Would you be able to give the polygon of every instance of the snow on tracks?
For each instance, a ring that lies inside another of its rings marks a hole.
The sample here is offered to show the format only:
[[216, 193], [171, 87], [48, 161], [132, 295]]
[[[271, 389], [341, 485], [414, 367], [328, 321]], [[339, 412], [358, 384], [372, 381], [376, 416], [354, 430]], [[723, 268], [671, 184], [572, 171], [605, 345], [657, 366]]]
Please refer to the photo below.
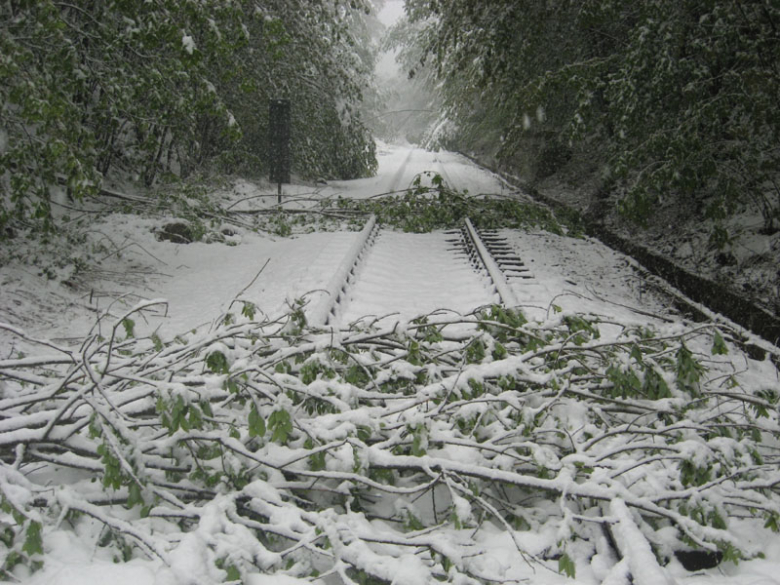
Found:
[[517, 302], [514, 294], [508, 286], [506, 278], [495, 260], [470, 220], [466, 218], [465, 223], [468, 236], [471, 243], [489, 274], [503, 303], [512, 307], [516, 306]]
[[484, 305], [500, 302], [487, 277], [473, 270], [466, 257], [453, 248], [444, 232], [421, 234], [399, 233], [385, 230], [381, 232], [365, 257], [367, 261], [358, 268], [356, 281], [349, 289], [343, 302], [335, 311], [337, 322], [348, 324], [360, 319], [373, 319], [389, 318], [404, 320], [443, 309], [447, 309], [465, 313]]
[[339, 266], [331, 278], [325, 291], [327, 296], [321, 300], [310, 309], [307, 315], [308, 322], [316, 326], [323, 326], [328, 324], [335, 310], [337, 304], [341, 299], [354, 275], [358, 265], [376, 234], [377, 230], [376, 218], [373, 214], [350, 248]]

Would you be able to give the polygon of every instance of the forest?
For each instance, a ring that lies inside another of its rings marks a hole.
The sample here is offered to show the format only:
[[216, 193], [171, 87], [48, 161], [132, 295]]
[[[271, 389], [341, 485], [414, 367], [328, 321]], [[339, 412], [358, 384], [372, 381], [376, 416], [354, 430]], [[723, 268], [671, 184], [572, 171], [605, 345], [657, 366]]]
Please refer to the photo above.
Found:
[[[640, 4], [619, 0], [450, 1], [408, 0], [405, 19], [384, 42], [400, 50], [405, 73], [430, 90], [439, 142], [450, 149], [476, 153], [538, 181], [578, 161], [577, 171], [596, 178], [593, 190], [604, 200], [615, 199], [626, 219], [642, 223], [661, 205], [713, 220], [712, 242], [722, 248], [730, 239], [722, 222], [748, 204], [760, 210], [766, 234], [777, 231], [780, 188], [777, 181], [780, 83], [780, 7], [768, 0], [654, 0]], [[374, 144], [363, 120], [384, 107], [372, 78], [378, 47], [371, 37], [378, 25], [367, 0], [314, 0], [246, 2], [62, 2], [29, 0], [2, 4], [0, 116], [1, 226], [19, 220], [48, 224], [51, 186], [65, 186], [71, 199], [94, 191], [111, 172], [130, 174], [148, 187], [158, 180], [200, 173], [264, 172], [267, 159], [268, 102], [275, 97], [295, 99], [294, 170], [307, 178], [354, 178], [371, 174], [375, 168]]]
[[780, 195], [777, 178], [780, 80], [780, 6], [767, 0], [652, 0], [640, 3], [618, 0], [512, 2], [507, 0], [467, 1], [408, 0], [409, 30], [397, 37], [415, 40], [403, 47], [406, 66], [438, 83], [442, 107], [454, 130], [445, 138], [453, 147], [484, 153], [537, 179], [552, 175], [573, 159], [586, 160], [599, 178], [598, 189], [603, 196], [618, 193], [623, 214], [641, 223], [661, 203], [721, 221], [748, 203], [760, 209], [766, 233], [777, 232]]
[[[390, 26], [379, 18], [391, 0], [0, 0], [0, 580], [35, 585], [218, 585], [523, 585], [737, 585], [775, 582], [780, 566], [780, 397], [778, 340], [760, 338], [586, 233], [595, 221], [696, 270], [719, 264], [719, 283], [780, 313], [780, 4], [773, 0], [403, 0], [403, 16]], [[283, 197], [270, 179], [270, 106], [282, 98], [292, 103], [291, 178]], [[380, 76], [378, 64], [390, 54], [397, 60], [397, 74]], [[551, 194], [561, 206], [538, 202]]]
[[147, 188], [166, 180], [185, 180], [193, 174], [246, 172], [259, 176], [267, 169], [268, 102], [275, 98], [295, 98], [294, 125], [302, 130], [293, 142], [295, 167], [302, 176], [313, 178], [353, 178], [370, 174], [375, 167], [374, 145], [361, 120], [359, 106], [372, 66], [365, 20], [369, 5], [363, 1], [287, 1], [241, 2], [168, 0], [159, 2], [116, 1], [70, 2], [13, 0], [0, 5], [0, 227], [6, 228], [20, 221], [44, 230], [51, 229], [51, 190], [64, 187], [71, 200], [98, 193], [102, 180], [116, 174], [133, 178]]

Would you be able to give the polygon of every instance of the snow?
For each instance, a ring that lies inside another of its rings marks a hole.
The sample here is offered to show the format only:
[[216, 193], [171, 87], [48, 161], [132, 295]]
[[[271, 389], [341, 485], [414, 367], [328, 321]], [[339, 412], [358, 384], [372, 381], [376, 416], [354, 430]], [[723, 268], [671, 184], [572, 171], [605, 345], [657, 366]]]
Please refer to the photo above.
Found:
[[55, 541], [60, 537], [64, 542], [53, 542], [52, 546], [61, 548], [54, 548], [49, 554], [47, 560], [48, 568], [34, 575], [29, 581], [29, 585], [104, 585], [108, 579], [114, 585], [137, 585], [142, 583], [171, 584], [176, 582], [171, 578], [163, 581], [152, 563], [134, 560], [127, 563], [117, 564], [109, 560], [100, 560], [90, 557], [86, 551], [80, 551], [81, 554], [74, 555], [73, 539], [64, 532], [58, 535], [49, 535], [48, 540]]
[[[179, 333], [208, 325], [221, 317], [235, 301], [250, 301], [265, 315], [277, 316], [298, 298], [313, 305], [320, 301], [337, 271], [348, 251], [355, 246], [357, 232], [321, 232], [297, 234], [294, 238], [278, 238], [242, 230], [224, 244], [196, 242], [185, 246], [158, 241], [152, 231], [161, 227], [163, 220], [116, 213], [93, 223], [90, 228], [90, 244], [105, 248], [101, 271], [87, 273], [79, 291], [62, 285], [44, 271], [16, 263], [3, 267], [0, 277], [4, 300], [0, 305], [0, 321], [23, 327], [30, 335], [60, 339], [82, 336], [95, 326], [95, 317], [107, 311], [114, 315], [142, 298], [168, 298], [167, 309], [136, 323], [140, 333], [158, 330], [165, 340]], [[313, 189], [304, 185], [285, 186], [284, 206], [293, 209], [343, 197], [367, 197], [409, 187], [420, 173], [431, 171], [446, 173], [458, 186], [474, 193], [502, 193], [507, 188], [491, 173], [475, 172], [472, 164], [458, 154], [434, 153], [415, 147], [380, 145], [378, 174], [373, 178], [333, 183]], [[406, 316], [418, 310], [425, 312], [450, 305], [460, 287], [443, 283], [426, 301], [415, 288], [408, 289], [400, 299], [396, 294], [391, 302], [404, 306]], [[240, 179], [225, 196], [234, 209], [273, 205], [277, 196], [269, 189], [265, 191]], [[438, 256], [430, 258], [436, 264], [446, 253], [443, 235], [401, 236], [383, 232], [382, 238], [407, 240], [408, 253], [423, 262], [416, 252], [418, 246], [428, 247], [437, 239]], [[470, 297], [455, 308], [467, 311], [493, 300], [475, 284]], [[0, 331], [0, 355], [5, 355], [15, 339]], [[475, 279], [463, 265], [448, 277]], [[354, 309], [352, 317], [379, 312], [368, 306], [362, 315], [360, 306]], [[387, 297], [372, 294], [372, 298], [381, 304]], [[59, 273], [61, 281], [68, 281], [69, 273]], [[471, 306], [477, 295], [482, 300]], [[423, 263], [417, 270], [428, 270]]]
[[404, 4], [403, 0], [385, 0], [384, 4], [379, 12], [377, 16], [381, 23], [388, 27], [397, 23], [404, 15]]
[[[299, 233], [287, 239], [243, 230], [221, 242], [182, 245], [157, 240], [153, 231], [163, 223], [159, 218], [114, 213], [93, 222], [89, 243], [106, 249], [101, 268], [75, 286], [65, 286], [68, 275], [10, 262], [0, 271], [0, 320], [24, 330], [32, 337], [54, 339], [65, 345], [97, 329], [105, 334], [109, 323], [95, 323], [104, 312], [116, 318], [140, 303], [164, 298], [168, 305], [135, 320], [139, 336], [156, 330], [165, 341], [191, 330], [207, 331], [237, 303], [250, 302], [271, 319], [281, 316], [298, 298], [304, 300], [311, 321], [322, 325], [344, 275], [356, 265], [354, 280], [335, 316], [342, 325], [370, 316], [387, 329], [424, 313], [464, 314], [498, 300], [487, 278], [452, 250], [447, 233], [404, 234], [382, 229], [362, 257], [358, 257], [372, 230]], [[684, 326], [665, 298], [645, 282], [632, 261], [591, 239], [575, 239], [538, 230], [525, 232], [504, 230], [500, 233], [531, 270], [532, 279], [509, 279], [507, 285], [529, 319], [540, 321], [582, 313], [600, 320], [602, 337], [619, 338], [630, 325], [680, 329]], [[624, 501], [615, 497], [608, 507], [624, 560], [617, 564], [603, 545], [593, 558], [577, 557], [577, 578], [568, 579], [556, 573], [556, 563], [538, 567], [517, 561], [518, 547], [534, 555], [554, 546], [559, 526], [541, 525], [538, 531], [506, 531], [486, 522], [476, 540], [473, 528], [428, 536], [456, 564], [464, 541], [482, 554], [478, 570], [487, 578], [501, 582], [530, 581], [536, 585], [626, 583], [629, 571], [637, 585], [778, 585], [780, 540], [753, 544], [766, 547], [766, 558], [725, 565], [718, 569], [688, 573], [676, 562], [661, 568]], [[224, 572], [215, 568], [207, 551], [212, 532], [234, 530], [224, 519], [234, 502], [219, 497], [199, 513], [195, 528], [183, 536], [159, 535], [168, 545], [170, 566], [155, 558], [115, 563], [107, 548], [98, 545], [103, 525], [96, 521], [82, 523], [78, 537], [64, 525], [45, 534], [45, 566], [20, 580], [31, 585], [113, 584], [156, 585], [212, 584], [224, 580]], [[447, 183], [473, 193], [507, 194], [510, 190], [498, 177], [480, 170], [459, 155], [445, 152], [433, 153], [416, 147], [382, 144], [379, 151], [379, 171], [376, 177], [313, 187], [299, 184], [286, 187], [284, 207], [297, 210], [340, 197], [366, 198], [406, 188], [424, 171], [440, 173]], [[357, 513], [333, 516], [333, 523], [319, 526], [346, 557], [363, 559], [394, 585], [424, 583], [425, 563], [419, 555], [381, 555], [354, 537], [376, 526]], [[519, 371], [531, 381], [549, 381], [544, 371], [519, 359], [464, 365], [458, 379], [439, 380], [419, 392], [423, 401], [447, 383], [466, 386], [468, 378]], [[243, 489], [247, 497], [274, 503], [271, 521], [283, 530], [305, 532], [308, 525], [284, 501], [277, 488], [284, 480], [270, 473], [268, 482], [256, 482]], [[269, 208], [276, 202], [273, 188], [238, 179], [223, 196], [223, 204], [238, 210]], [[423, 463], [467, 476], [478, 464], [454, 443], [436, 449], [426, 434], [430, 449], [425, 457], [407, 457], [409, 465]], [[379, 425], [369, 412], [347, 414], [341, 410], [315, 419], [317, 436], [342, 441], [346, 427]], [[233, 545], [220, 553], [251, 556], [268, 567], [279, 561], [273, 552], [248, 548], [253, 539], [238, 531], [224, 537]], [[583, 453], [564, 460], [543, 445], [534, 445], [529, 455], [552, 470], [589, 460]], [[560, 476], [555, 480], [538, 479], [534, 486], [604, 496], [594, 485], [579, 485]], [[327, 471], [351, 471], [355, 459], [354, 445], [345, 442], [327, 462]], [[247, 574], [247, 585], [298, 585], [311, 582], [292, 575]], [[474, 523], [474, 509], [464, 495], [452, 487], [448, 497], [462, 526]], [[351, 403], [350, 386], [331, 386], [319, 378], [307, 387], [314, 395], [334, 391], [333, 402]], [[572, 406], [554, 411], [573, 435], [582, 431], [585, 413]], [[0, 331], [0, 361], [29, 346], [7, 329]], [[777, 388], [768, 365], [745, 364], [758, 369], [744, 374], [759, 387]], [[426, 418], [403, 403], [398, 408], [398, 425], [425, 425]], [[395, 465], [404, 460], [373, 447], [358, 457]], [[703, 455], [693, 440], [677, 445], [682, 452], [690, 448], [691, 460]], [[521, 406], [532, 416], [549, 403], [529, 400]], [[6, 494], [25, 498], [29, 492], [4, 480]], [[494, 470], [494, 480], [511, 483], [516, 477], [503, 468]], [[476, 401], [460, 413], [480, 417], [484, 405]], [[283, 455], [268, 448], [253, 455], [279, 461]], [[185, 34], [181, 44], [191, 54], [195, 43]], [[747, 526], [737, 525], [747, 540], [754, 538]], [[431, 514], [430, 506], [421, 501], [419, 514]], [[223, 344], [219, 349], [232, 361], [231, 348]], [[251, 366], [233, 362], [234, 368]]]
[[[583, 181], [580, 170], [565, 178], [553, 176], [540, 182], [537, 187], [545, 196], [585, 213], [598, 209], [599, 218], [609, 230], [623, 238], [662, 256], [691, 273], [729, 287], [736, 295], [742, 295], [752, 303], [777, 315], [780, 304], [780, 281], [776, 270], [780, 259], [780, 232], [766, 233], [763, 218], [757, 205], [748, 204], [724, 220], [702, 219], [701, 214], [692, 207], [687, 209], [679, 207], [680, 201], [672, 198], [659, 202], [648, 222], [649, 226], [639, 229], [617, 213], [618, 206], [611, 201], [606, 205], [592, 197], [597, 190], [592, 181]], [[731, 239], [718, 248], [711, 239], [716, 228], [726, 228]]]
[[374, 232], [376, 224], [376, 219], [373, 215], [368, 221], [345, 255], [341, 263], [333, 274], [325, 290], [325, 298], [314, 302], [308, 316], [308, 322], [318, 326], [325, 325], [330, 312], [334, 307], [341, 294], [341, 288], [360, 258], [364, 248]]
[[[398, 50], [394, 51], [385, 51], [380, 53], [378, 57], [375, 69], [376, 75], [380, 78], [389, 81], [399, 75], [401, 71], [400, 67], [396, 61]], [[381, 24], [388, 28], [396, 24], [404, 16], [404, 2], [401, 0], [390, 0], [385, 2], [381, 9], [377, 14], [377, 18]]]
[[626, 559], [631, 573], [634, 577], [634, 584], [639, 585], [675, 585], [675, 581], [664, 568], [660, 567], [647, 540], [643, 535], [631, 517], [631, 513], [625, 503], [619, 498], [614, 498], [610, 505], [610, 511], [617, 519], [615, 528], [617, 544]]
[[[467, 190], [471, 193], [503, 193], [508, 190], [504, 182], [494, 174], [485, 172], [475, 173], [473, 164], [465, 157], [456, 153], [444, 152], [433, 152], [411, 145], [392, 145], [379, 142], [377, 151], [379, 166], [376, 176], [369, 178], [346, 182], [335, 181], [329, 182], [329, 188], [323, 191], [323, 195], [330, 196], [342, 195], [346, 197], [371, 197], [384, 193], [410, 188], [415, 178], [423, 173], [430, 172], [441, 174], [446, 183], [460, 190]], [[422, 184], [430, 184], [430, 180], [424, 180]]]
[[523, 309], [537, 318], [549, 316], [553, 304], [565, 311], [575, 311], [625, 323], [645, 323], [648, 312], [662, 319], [669, 313], [668, 300], [663, 298], [646, 281], [632, 260], [589, 238], [575, 239], [541, 231], [503, 231], [500, 235], [508, 238], [518, 256], [532, 272], [534, 279], [514, 281], [512, 287]]
[[454, 258], [447, 242], [447, 236], [441, 233], [425, 234], [402, 234], [390, 232], [382, 232], [368, 253], [364, 267], [359, 267], [356, 286], [349, 290], [349, 296], [340, 316], [341, 322], [348, 323], [361, 319], [381, 320], [387, 316], [393, 320], [406, 320], [442, 309], [467, 312], [496, 301], [497, 297], [488, 288], [486, 279], [473, 271], [465, 258]]
[[182, 47], [188, 54], [192, 55], [196, 47], [193, 37], [186, 34], [182, 35]]

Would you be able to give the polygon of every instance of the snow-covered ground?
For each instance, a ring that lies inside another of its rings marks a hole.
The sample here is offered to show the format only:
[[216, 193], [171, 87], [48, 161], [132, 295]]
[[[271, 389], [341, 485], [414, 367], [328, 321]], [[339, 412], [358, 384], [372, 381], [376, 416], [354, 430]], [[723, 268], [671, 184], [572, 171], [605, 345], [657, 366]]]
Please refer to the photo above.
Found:
[[[325, 288], [357, 235], [352, 231], [304, 233], [287, 238], [241, 230], [224, 243], [196, 242], [186, 245], [157, 240], [155, 232], [166, 220], [113, 212], [94, 221], [89, 228], [89, 245], [102, 246], [101, 263], [72, 278], [69, 267], [54, 273], [48, 268], [12, 263], [2, 267], [0, 319], [42, 338], [80, 338], [96, 324], [96, 316], [108, 311], [115, 315], [142, 299], [163, 298], [169, 301], [168, 309], [156, 319], [149, 316], [148, 328], [169, 336], [213, 322], [226, 312], [236, 297], [253, 302], [261, 312], [274, 316], [287, 309], [291, 303]], [[553, 298], [566, 305], [566, 300], [590, 295], [596, 298], [610, 298], [618, 293], [629, 304], [639, 305], [648, 302], [626, 260], [595, 241], [565, 238], [545, 233], [531, 234], [508, 233], [519, 254], [539, 277], [530, 282], [516, 284], [519, 299], [546, 309]], [[285, 185], [282, 206], [293, 209], [313, 206], [322, 201], [344, 198], [366, 198], [410, 187], [421, 173], [439, 173], [456, 188], [474, 193], [507, 193], [506, 185], [494, 175], [481, 170], [458, 154], [428, 151], [412, 146], [380, 145], [379, 170], [376, 177], [321, 186]], [[423, 313], [438, 307], [467, 311], [491, 300], [487, 297], [471, 308], [474, 297], [465, 285], [456, 289], [430, 273], [426, 285], [442, 295], [422, 303], [418, 288], [399, 292], [387, 287], [385, 295], [373, 293], [363, 300], [372, 306], [349, 308], [349, 319], [385, 311], [390, 314], [405, 306], [418, 307]], [[219, 193], [225, 206], [247, 209], [269, 207], [276, 203], [275, 190], [238, 179], [231, 189]], [[435, 247], [426, 243], [444, 236], [387, 234], [381, 237], [396, 239], [424, 267], [440, 264]], [[12, 339], [0, 332], [0, 346], [7, 355]], [[382, 260], [373, 260], [371, 270], [382, 272]], [[645, 306], [645, 310], [661, 310]]]
[[323, 191], [323, 195], [330, 196], [341, 194], [346, 197], [370, 197], [410, 187], [417, 176], [426, 173], [439, 173], [452, 186], [460, 190], [467, 190], [471, 193], [503, 193], [508, 189], [501, 180], [490, 172], [474, 172], [475, 166], [460, 154], [446, 152], [433, 152], [411, 145], [396, 145], [380, 144], [378, 150], [379, 169], [375, 177], [347, 182], [331, 182], [328, 189]]
[[[71, 267], [49, 267], [44, 256], [37, 267], [12, 261], [0, 267], [0, 321], [24, 330], [33, 337], [53, 339], [62, 344], [76, 343], [95, 327], [105, 328], [109, 320], [144, 299], [166, 299], [168, 309], [146, 314], [146, 321], [135, 323], [139, 334], [154, 331], [165, 341], [192, 329], [209, 329], [237, 302], [249, 302], [271, 318], [281, 314], [298, 299], [317, 301], [360, 233], [356, 231], [326, 231], [278, 237], [235, 228], [224, 242], [180, 244], [157, 240], [155, 232], [165, 220], [117, 212], [98, 216], [91, 225], [86, 240], [103, 262], [73, 273]], [[593, 240], [570, 238], [537, 230], [523, 232], [506, 230], [500, 233], [530, 270], [532, 278], [508, 281], [522, 309], [531, 320], [546, 320], [553, 312], [586, 314], [603, 321], [606, 335], [612, 327], [616, 335], [629, 325], [682, 326], [682, 320], [667, 304], [667, 299], [647, 286], [630, 260]], [[497, 300], [485, 275], [474, 271], [465, 259], [449, 248], [446, 234], [400, 234], [383, 228], [359, 267], [338, 316], [342, 324], [370, 315], [402, 320], [443, 308], [465, 313]], [[21, 581], [33, 585], [95, 585], [109, 582], [118, 585], [185, 585], [198, 566], [197, 547], [182, 540], [168, 568], [159, 560], [134, 559], [117, 565], [96, 543], [101, 526], [83, 522], [77, 538], [63, 526], [45, 535], [45, 563], [43, 569]], [[454, 187], [474, 194], [509, 192], [500, 180], [457, 155], [444, 152], [435, 153], [408, 146], [381, 145], [379, 152], [380, 168], [376, 177], [317, 186], [285, 186], [285, 206], [291, 208], [314, 206], [326, 199], [371, 197], [409, 187], [417, 176], [432, 170]], [[767, 559], [722, 564], [719, 568], [688, 574], [678, 562], [670, 565], [667, 577], [682, 585], [767, 585], [780, 583], [780, 539], [759, 543]], [[575, 581], [550, 571], [530, 568], [522, 575], [508, 558], [507, 539], [495, 535], [495, 555], [484, 562], [506, 563], [507, 582], [525, 582], [535, 585], [567, 583], [593, 585], [607, 578], [595, 568], [579, 572]], [[215, 194], [223, 205], [245, 210], [273, 206], [276, 192], [270, 187], [237, 180], [232, 187]], [[0, 361], [29, 347], [8, 331], [0, 331]], [[247, 585], [293, 585], [305, 582], [292, 577], [254, 575], [247, 579]], [[758, 368], [765, 384], [777, 388], [777, 379], [766, 379], [774, 369], [769, 364]], [[613, 570], [608, 583], [627, 583]], [[533, 549], [533, 535], [525, 534], [527, 548]], [[392, 583], [404, 585], [403, 573]], [[207, 580], [207, 569], [198, 576]], [[408, 571], [414, 572], [414, 557]]]
[[[780, 313], [780, 232], [767, 233], [759, 208], [748, 204], [721, 222], [710, 218], [702, 218], [700, 210], [692, 208], [680, 209], [678, 201], [669, 201], [658, 205], [647, 221], [648, 225], [641, 228], [627, 221], [619, 211], [617, 200], [611, 200], [606, 204], [593, 194], [599, 191], [592, 178], [584, 180], [588, 173], [576, 168], [562, 178], [554, 175], [535, 186], [548, 197], [583, 213], [598, 213], [595, 218], [616, 234], [670, 260], [688, 272], [726, 286], [752, 303], [776, 315]], [[725, 228], [729, 236], [718, 246], [713, 238], [718, 228]]]
[[499, 301], [489, 288], [486, 278], [474, 272], [465, 258], [454, 253], [444, 233], [420, 234], [404, 234], [385, 231], [380, 234], [365, 258], [363, 267], [358, 271], [356, 284], [350, 290], [342, 311], [339, 315], [341, 322], [348, 323], [360, 319], [411, 319], [443, 308], [467, 313], [482, 305]]
[[[148, 327], [168, 337], [218, 320], [238, 295], [269, 315], [278, 315], [297, 299], [306, 299], [307, 293], [323, 289], [354, 241], [356, 232], [345, 231], [296, 234], [293, 238], [276, 237], [240, 229], [224, 243], [195, 243], [183, 245], [157, 240], [155, 232], [166, 220], [116, 213], [96, 219], [88, 228], [89, 245], [105, 249], [98, 257], [104, 261], [73, 277], [69, 267], [52, 271], [43, 255], [40, 267], [14, 263], [1, 267], [0, 284], [3, 299], [0, 303], [0, 320], [22, 327], [32, 334], [49, 338], [80, 338], [96, 324], [96, 316], [110, 310], [115, 315], [142, 299], [163, 298], [169, 301], [168, 309], [156, 319], [149, 317]], [[284, 186], [283, 207], [293, 209], [312, 207], [323, 201], [345, 198], [366, 198], [411, 187], [417, 177], [430, 171], [453, 179], [458, 189], [467, 189], [472, 193], [505, 193], [506, 187], [494, 175], [476, 170], [465, 158], [453, 153], [435, 153], [411, 146], [380, 145], [378, 174], [371, 178], [316, 186], [292, 185]], [[222, 203], [236, 210], [264, 208], [276, 205], [276, 190], [238, 179], [231, 188], [218, 193]], [[0, 348], [6, 356], [15, 340], [0, 332]], [[424, 184], [430, 184], [430, 175], [422, 176]], [[441, 298], [445, 307], [453, 296]], [[76, 258], [84, 251], [74, 250]], [[398, 303], [408, 302], [395, 296]]]

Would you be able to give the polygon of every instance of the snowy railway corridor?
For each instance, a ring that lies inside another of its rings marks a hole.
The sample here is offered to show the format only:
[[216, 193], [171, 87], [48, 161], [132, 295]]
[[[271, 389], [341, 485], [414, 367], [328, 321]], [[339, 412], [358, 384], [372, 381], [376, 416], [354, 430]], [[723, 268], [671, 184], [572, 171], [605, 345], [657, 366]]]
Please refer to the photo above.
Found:
[[[691, 323], [674, 310], [670, 286], [647, 277], [632, 260], [587, 237], [573, 237], [551, 214], [457, 154], [386, 145], [379, 151], [379, 172], [371, 179], [286, 187], [281, 209], [272, 190], [242, 180], [212, 197], [227, 211], [214, 241], [181, 245], [154, 237], [166, 219], [114, 211], [89, 224], [93, 244], [113, 239], [105, 264], [65, 288], [48, 281], [31, 287], [27, 267], [14, 267], [3, 274], [4, 324], [0, 323], [0, 447], [8, 453], [0, 475], [0, 495], [13, 497], [15, 525], [3, 537], [34, 563], [43, 550], [46, 563], [24, 585], [75, 585], [114, 581], [145, 585], [352, 585], [509, 584], [550, 585], [713, 585], [776, 584], [777, 559], [780, 545], [766, 536], [779, 526], [777, 372], [771, 361], [748, 357], [739, 346], [747, 338], [767, 355], [773, 348], [712, 315], [709, 322]], [[384, 208], [452, 211], [452, 202], [462, 206], [444, 228], [403, 231]], [[418, 188], [440, 177], [449, 186], [438, 191]], [[355, 204], [381, 197], [370, 211]]]
[[365, 261], [359, 265], [356, 271], [356, 281], [350, 284], [346, 300], [337, 312], [338, 321], [346, 325], [360, 319], [377, 320], [386, 316], [389, 309], [399, 317], [408, 319], [433, 312], [439, 309], [450, 309], [464, 313], [499, 300], [483, 277], [474, 270], [463, 253], [459, 254], [455, 251], [448, 235], [440, 232], [431, 234], [405, 234], [382, 230], [367, 251]]
[[701, 1], [311, 0], [20, 1], [0, 2], [0, 583], [46, 585], [780, 585], [780, 113], [780, 0]]
[[[386, 326], [432, 313], [467, 314], [493, 304], [521, 308], [532, 317], [545, 318], [553, 305], [567, 309], [598, 307], [603, 302], [613, 302], [616, 310], [629, 316], [636, 313], [629, 308], [656, 302], [631, 263], [622, 256], [592, 240], [573, 239], [540, 230], [496, 230], [481, 232], [467, 218], [454, 229], [422, 233], [406, 233], [368, 221], [363, 230], [347, 241], [340, 238], [334, 249], [343, 249], [343, 257], [319, 253], [305, 269], [306, 279], [291, 277], [303, 267], [287, 265], [290, 285], [285, 298], [305, 297], [311, 324], [345, 328], [356, 323]], [[386, 146], [380, 154], [380, 170], [375, 178], [328, 185], [325, 193], [334, 189], [339, 196], [363, 199], [412, 187], [418, 178], [428, 181], [439, 175], [447, 187], [487, 197], [516, 197], [502, 180], [457, 154], [445, 152], [435, 153], [412, 147]], [[281, 290], [280, 274], [274, 272], [275, 290]], [[652, 310], [665, 311], [661, 305]], [[544, 278], [533, 278], [537, 272]]]

